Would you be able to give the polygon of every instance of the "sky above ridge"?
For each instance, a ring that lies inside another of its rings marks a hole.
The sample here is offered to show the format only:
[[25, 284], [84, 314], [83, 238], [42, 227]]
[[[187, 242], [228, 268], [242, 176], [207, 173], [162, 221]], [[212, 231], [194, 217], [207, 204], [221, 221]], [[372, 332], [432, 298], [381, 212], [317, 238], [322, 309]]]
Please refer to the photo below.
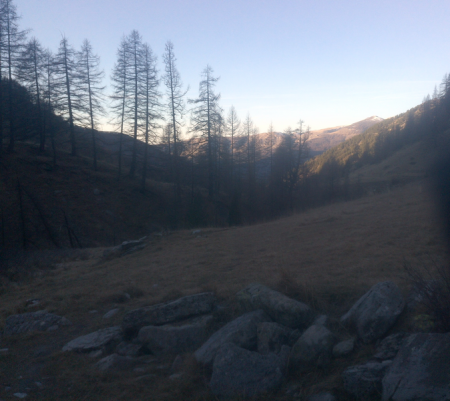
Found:
[[109, 87], [109, 77], [116, 58], [116, 52], [122, 37], [137, 29], [158, 58], [159, 72], [163, 72], [162, 54], [167, 40], [173, 41], [179, 71], [184, 84], [190, 87], [187, 98], [197, 97], [201, 71], [209, 64], [219, 79], [216, 89], [221, 95], [221, 105], [226, 113], [233, 104], [242, 120], [249, 113], [261, 133], [265, 132], [272, 121], [277, 132], [296, 125], [300, 118], [314, 129], [350, 124], [373, 115], [387, 118], [403, 112], [416, 105], [440, 83], [444, 74], [450, 72], [450, 53], [448, 43], [450, 35], [450, 1], [446, 0], [338, 0], [226, 0], [15, 0], [23, 29], [30, 29], [43, 46], [56, 51], [63, 33], [75, 48], [79, 48], [84, 38], [90, 39], [95, 52], [100, 56], [106, 76], [105, 83]]

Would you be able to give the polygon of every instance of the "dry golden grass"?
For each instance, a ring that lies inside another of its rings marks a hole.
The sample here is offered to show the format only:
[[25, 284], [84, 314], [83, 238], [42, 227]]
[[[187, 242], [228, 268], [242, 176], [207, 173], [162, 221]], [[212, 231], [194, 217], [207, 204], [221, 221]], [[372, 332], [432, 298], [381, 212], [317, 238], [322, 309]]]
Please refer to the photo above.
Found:
[[[153, 379], [137, 382], [134, 373], [102, 376], [92, 369], [93, 361], [85, 356], [62, 354], [58, 349], [68, 340], [107, 325], [119, 324], [125, 312], [140, 306], [153, 304], [196, 292], [214, 291], [223, 305], [229, 305], [228, 314], [233, 315], [236, 307], [232, 296], [249, 283], [258, 281], [308, 303], [318, 311], [337, 318], [374, 283], [384, 280], [394, 280], [406, 294], [410, 284], [402, 268], [405, 259], [413, 263], [447, 262], [446, 250], [437, 224], [432, 202], [421, 180], [388, 192], [317, 209], [271, 222], [247, 227], [202, 230], [200, 235], [193, 235], [191, 231], [179, 231], [167, 236], [150, 238], [146, 249], [111, 261], [101, 261], [102, 248], [89, 250], [90, 259], [63, 263], [50, 270], [42, 269], [31, 278], [19, 283], [4, 283], [0, 313], [0, 327], [8, 315], [26, 311], [25, 301], [30, 298], [41, 298], [41, 307], [70, 318], [75, 326], [49, 334], [36, 334], [2, 341], [2, 347], [10, 347], [14, 352], [0, 358], [0, 367], [7, 370], [7, 381], [13, 385], [25, 365], [43, 364], [42, 374], [48, 375], [53, 390], [41, 390], [43, 399], [93, 400], [98, 399], [118, 400], [159, 399], [212, 399], [207, 390], [205, 373], [192, 362], [185, 370], [191, 373], [176, 384], [160, 373]], [[335, 361], [328, 373], [312, 372], [309, 379], [294, 376], [290, 378], [304, 385], [300, 393], [306, 396], [313, 390], [331, 389], [340, 392], [340, 371], [368, 353], [367, 347], [351, 360]], [[48, 341], [54, 346], [50, 355], [35, 359], [30, 352]], [[104, 322], [101, 315], [114, 307], [120, 307], [120, 312], [110, 321]], [[275, 397], [280, 400], [289, 399], [281, 390]], [[132, 296], [128, 302], [123, 295], [125, 291]], [[95, 308], [96, 314], [88, 313]]]

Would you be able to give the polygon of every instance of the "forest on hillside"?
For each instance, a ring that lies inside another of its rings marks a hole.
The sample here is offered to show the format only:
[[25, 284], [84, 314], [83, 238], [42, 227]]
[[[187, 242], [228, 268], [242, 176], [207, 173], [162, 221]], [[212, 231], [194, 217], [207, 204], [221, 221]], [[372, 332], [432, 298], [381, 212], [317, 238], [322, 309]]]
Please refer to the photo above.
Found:
[[[330, 202], [360, 196], [364, 189], [348, 180], [349, 174], [362, 165], [379, 161], [409, 143], [425, 138], [438, 148], [441, 136], [447, 136], [450, 125], [450, 77], [445, 75], [441, 88], [414, 109], [376, 125], [363, 133], [313, 159], [308, 160], [308, 129], [300, 119], [297, 127], [286, 129], [280, 143], [274, 147], [275, 129], [270, 125], [264, 142], [256, 141], [257, 128], [249, 115], [241, 119], [233, 106], [225, 113], [220, 104], [220, 95], [216, 90], [217, 77], [209, 64], [201, 73], [198, 97], [189, 100], [177, 66], [173, 43], [168, 41], [162, 56], [164, 67], [162, 74], [157, 72], [156, 55], [135, 29], [118, 44], [116, 63], [111, 74], [112, 87], [107, 91], [103, 84], [105, 73], [89, 40], [85, 40], [80, 49], [74, 49], [68, 38], [63, 36], [55, 55], [20, 25], [20, 18], [13, 0], [0, 0], [0, 185], [3, 192], [9, 191], [9, 201], [0, 200], [0, 224], [3, 247], [10, 232], [21, 231], [25, 239], [25, 229], [10, 221], [27, 220], [26, 202], [31, 203], [46, 231], [51, 238], [52, 229], [44, 205], [51, 204], [50, 199], [38, 199], [38, 195], [25, 187], [17, 170], [13, 170], [11, 161], [19, 145], [33, 146], [40, 155], [52, 159], [48, 174], [57, 174], [60, 161], [70, 157], [84, 166], [88, 162], [93, 173], [104, 172], [114, 176], [117, 181], [130, 183], [153, 203], [156, 191], [154, 181], [167, 184], [158, 202], [165, 205], [154, 212], [164, 215], [164, 224], [171, 228], [213, 225], [232, 225], [252, 223]], [[115, 127], [114, 132], [100, 132], [99, 127], [101, 121], [107, 121]], [[189, 140], [181, 136], [183, 129], [189, 134]], [[76, 241], [71, 239], [71, 246], [76, 246]]]

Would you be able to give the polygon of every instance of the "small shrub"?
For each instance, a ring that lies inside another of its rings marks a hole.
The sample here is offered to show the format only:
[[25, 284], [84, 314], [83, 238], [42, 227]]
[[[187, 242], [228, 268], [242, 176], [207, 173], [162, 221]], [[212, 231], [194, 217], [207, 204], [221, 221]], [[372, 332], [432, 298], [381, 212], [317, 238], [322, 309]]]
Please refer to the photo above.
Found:
[[426, 314], [420, 316], [428, 316], [426, 323], [429, 327], [432, 321], [434, 327], [433, 331], [450, 332], [450, 267], [446, 267], [435, 263], [431, 267], [421, 270], [405, 262], [404, 267], [407, 274], [412, 282], [418, 295], [417, 302], [423, 305]]

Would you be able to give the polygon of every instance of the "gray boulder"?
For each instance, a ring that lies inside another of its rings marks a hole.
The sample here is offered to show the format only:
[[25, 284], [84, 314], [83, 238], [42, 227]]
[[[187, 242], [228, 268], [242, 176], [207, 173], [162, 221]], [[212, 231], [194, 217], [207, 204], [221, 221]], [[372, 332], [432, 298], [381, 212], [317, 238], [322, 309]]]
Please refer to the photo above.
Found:
[[109, 319], [116, 315], [119, 311], [119, 309], [117, 308], [113, 308], [115, 309], [112, 309], [103, 315], [103, 319]]
[[273, 354], [264, 355], [241, 348], [233, 344], [229, 343], [222, 346], [218, 351], [214, 360], [212, 378], [211, 376], [210, 387], [213, 394], [219, 397], [252, 397], [260, 393], [277, 389], [281, 385], [283, 378], [282, 368], [280, 366], [280, 359], [277, 355]]
[[439, 401], [450, 400], [450, 333], [442, 334], [424, 334], [414, 334], [406, 338], [393, 362], [391, 367], [382, 381], [383, 390], [382, 401], [399, 401], [416, 400]]
[[237, 299], [244, 309], [249, 310], [262, 309], [276, 322], [285, 326], [293, 328], [307, 328], [313, 319], [313, 313], [309, 306], [305, 304], [290, 298], [261, 284], [253, 283], [248, 286], [236, 294]]
[[129, 343], [124, 341], [120, 343], [116, 346], [115, 352], [119, 355], [123, 356], [136, 357], [140, 355], [141, 355], [143, 346], [141, 345], [143, 344], [137, 344]]
[[150, 350], [155, 355], [176, 354], [193, 351], [202, 345], [206, 341], [208, 333], [208, 326], [212, 319], [212, 316], [207, 316], [185, 325], [177, 326], [166, 325], [162, 326], [146, 326], [140, 329], [138, 336], [138, 340]]
[[385, 338], [377, 345], [376, 350], [377, 351], [373, 358], [384, 360], [389, 359], [393, 359], [397, 354], [400, 348], [403, 341], [409, 334], [405, 333], [397, 333], [389, 336]]
[[251, 312], [247, 313], [232, 321], [227, 324], [209, 338], [195, 353], [195, 357], [198, 362], [207, 365], [211, 365], [213, 362], [219, 348], [226, 343], [232, 343], [240, 347], [248, 349], [256, 349], [257, 345], [257, 327], [258, 323], [270, 321], [270, 318], [261, 310]]
[[293, 330], [274, 322], [262, 322], [257, 325], [257, 346], [258, 352], [262, 354], [275, 353], [279, 353], [283, 345], [288, 345], [289, 343], [291, 334]]
[[102, 348], [108, 347], [112, 347], [121, 340], [122, 330], [120, 326], [115, 326], [96, 331], [92, 333], [79, 337], [71, 341], [65, 345], [62, 349], [63, 351], [88, 352]]
[[355, 340], [356, 339], [352, 338], [351, 339], [340, 342], [333, 347], [333, 351], [332, 352], [334, 357], [336, 358], [343, 357], [348, 355], [354, 350], [355, 344]]
[[321, 392], [323, 393], [316, 394], [309, 397], [308, 397], [307, 401], [336, 401], [336, 399], [331, 393], [327, 392]]
[[342, 375], [345, 390], [352, 394], [359, 401], [366, 401], [380, 395], [382, 390], [382, 380], [387, 370], [392, 363], [392, 361], [385, 361], [381, 362], [369, 362], [365, 364], [350, 367], [345, 370]]
[[213, 293], [207, 292], [183, 297], [174, 301], [141, 308], [131, 311], [125, 314], [122, 325], [124, 331], [128, 336], [136, 334], [143, 326], [158, 326], [182, 320], [190, 317], [209, 313], [214, 309], [215, 305], [216, 299]]
[[318, 315], [314, 320], [313, 325], [320, 325], [327, 326], [329, 319], [327, 315]]
[[290, 360], [292, 367], [304, 371], [313, 367], [323, 367], [330, 361], [333, 347], [336, 341], [336, 337], [325, 327], [321, 325], [313, 325], [306, 330], [292, 348]]
[[48, 312], [44, 310], [40, 311], [32, 312], [9, 316], [6, 320], [3, 335], [8, 336], [29, 332], [38, 331], [50, 331], [56, 329], [60, 326], [64, 326], [71, 325], [71, 322], [65, 318]]
[[355, 328], [360, 339], [365, 343], [369, 343], [383, 336], [393, 325], [403, 310], [405, 305], [403, 298], [399, 289], [395, 283], [388, 281], [378, 283], [374, 286], [354, 304], [352, 308], [341, 318], [341, 323]]
[[133, 368], [138, 362], [136, 359], [129, 357], [116, 354], [112, 354], [98, 361], [95, 366], [102, 372], [118, 371], [125, 370], [129, 370]]

